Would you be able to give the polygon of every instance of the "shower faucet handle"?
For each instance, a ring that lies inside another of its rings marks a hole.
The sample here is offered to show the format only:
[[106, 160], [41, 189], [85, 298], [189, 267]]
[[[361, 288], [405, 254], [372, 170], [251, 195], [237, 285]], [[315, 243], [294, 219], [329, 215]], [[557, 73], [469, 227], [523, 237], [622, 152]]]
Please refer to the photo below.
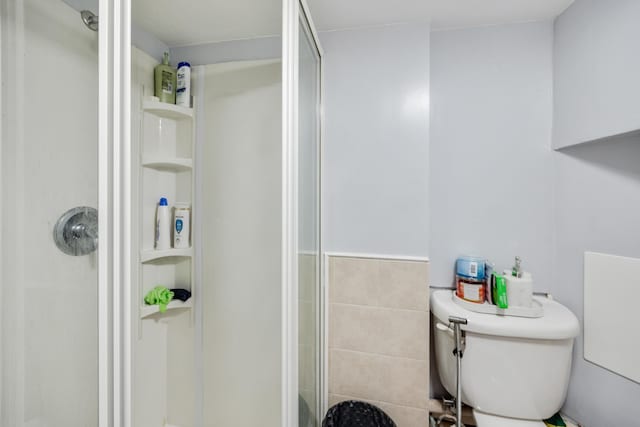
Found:
[[59, 249], [66, 254], [74, 256], [80, 256], [89, 254], [96, 250], [98, 246], [98, 211], [91, 207], [82, 206], [71, 209], [66, 212], [59, 218], [54, 227], [53, 234], [54, 242]]

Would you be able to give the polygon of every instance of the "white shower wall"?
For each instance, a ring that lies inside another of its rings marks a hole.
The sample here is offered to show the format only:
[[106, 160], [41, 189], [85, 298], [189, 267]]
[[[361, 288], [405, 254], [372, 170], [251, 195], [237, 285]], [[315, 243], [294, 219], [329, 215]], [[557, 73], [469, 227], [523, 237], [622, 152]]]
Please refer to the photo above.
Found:
[[[97, 355], [97, 254], [77, 257], [66, 255], [57, 249], [52, 238], [53, 227], [61, 213], [75, 206], [97, 206], [98, 33], [87, 30], [76, 11], [60, 1], [16, 1], [24, 5], [24, 31], [23, 48], [12, 58], [3, 47], [3, 87], [12, 89], [3, 91], [2, 188], [2, 255], [0, 312], [2, 317], [2, 401], [0, 425], [39, 427], [64, 425], [81, 427], [97, 424], [98, 395]], [[19, 21], [17, 39], [21, 39]]]
[[203, 101], [204, 112], [198, 118], [205, 124], [201, 163], [202, 179], [202, 282], [204, 417], [204, 426], [274, 426], [281, 425], [281, 232], [281, 61], [247, 61], [205, 66]]
[[[193, 90], [197, 129], [195, 167], [198, 184], [193, 202], [194, 228], [198, 268], [203, 273], [194, 291], [195, 315], [189, 310], [139, 322], [133, 341], [134, 356], [133, 401], [134, 425], [142, 427], [161, 426], [165, 422], [186, 427], [196, 425], [202, 418], [204, 426], [232, 425], [237, 426], [280, 425], [281, 415], [281, 146], [281, 62], [274, 60], [236, 62], [193, 67]], [[140, 158], [138, 114], [141, 97], [152, 92], [153, 72], [157, 60], [134, 46], [132, 53], [133, 159]], [[139, 299], [139, 290], [132, 289], [132, 298]]]

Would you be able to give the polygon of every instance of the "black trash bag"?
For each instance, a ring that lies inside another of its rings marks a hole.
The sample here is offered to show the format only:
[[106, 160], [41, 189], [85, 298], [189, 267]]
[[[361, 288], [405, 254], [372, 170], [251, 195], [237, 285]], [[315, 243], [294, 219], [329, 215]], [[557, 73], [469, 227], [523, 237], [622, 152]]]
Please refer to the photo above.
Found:
[[396, 425], [388, 415], [378, 407], [364, 402], [351, 400], [353, 401], [344, 401], [335, 405], [329, 409], [322, 423], [322, 427], [396, 427]]

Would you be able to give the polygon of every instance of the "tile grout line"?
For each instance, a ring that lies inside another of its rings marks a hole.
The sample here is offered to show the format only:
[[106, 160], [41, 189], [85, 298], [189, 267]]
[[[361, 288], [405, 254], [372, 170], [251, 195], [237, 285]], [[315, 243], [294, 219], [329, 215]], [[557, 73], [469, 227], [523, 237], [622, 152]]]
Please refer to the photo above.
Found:
[[428, 309], [415, 309], [403, 308], [385, 307], [373, 305], [367, 305], [351, 303], [338, 302], [334, 302], [330, 301], [329, 304], [332, 305], [337, 305], [355, 307], [359, 307], [371, 309], [378, 309], [388, 311], [404, 311], [424, 313], [428, 313], [431, 311]]
[[396, 356], [378, 353], [372, 352], [367, 352], [361, 351], [342, 348], [329, 346], [329, 351], [339, 351], [359, 354], [362, 355], [372, 355], [386, 358], [406, 360], [418, 362], [427, 362], [427, 366], [429, 361], [428, 356], [424, 359], [420, 359], [409, 357], [400, 356]]

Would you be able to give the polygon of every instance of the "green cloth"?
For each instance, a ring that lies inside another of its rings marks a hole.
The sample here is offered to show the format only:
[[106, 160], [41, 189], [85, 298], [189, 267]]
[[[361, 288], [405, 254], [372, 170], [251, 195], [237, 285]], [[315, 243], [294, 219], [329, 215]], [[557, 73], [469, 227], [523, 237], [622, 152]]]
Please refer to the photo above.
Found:
[[174, 293], [167, 288], [163, 286], [157, 286], [148, 292], [144, 299], [145, 303], [149, 305], [158, 305], [161, 313], [165, 312], [167, 308], [167, 304], [173, 299]]
[[563, 420], [559, 413], [556, 413], [555, 415], [550, 418], [546, 420], [544, 420], [545, 425], [551, 427], [566, 427], [566, 425]]

